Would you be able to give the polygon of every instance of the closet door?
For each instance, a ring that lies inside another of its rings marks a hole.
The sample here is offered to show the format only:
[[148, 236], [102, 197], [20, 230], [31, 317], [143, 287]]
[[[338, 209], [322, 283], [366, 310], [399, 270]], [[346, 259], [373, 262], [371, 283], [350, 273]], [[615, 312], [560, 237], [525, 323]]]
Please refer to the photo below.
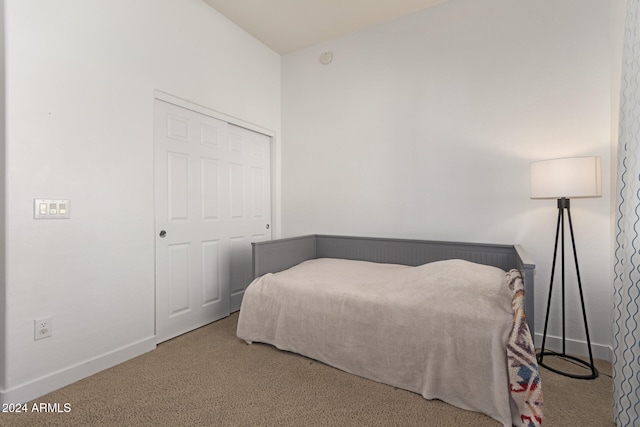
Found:
[[245, 289], [251, 279], [251, 242], [270, 239], [271, 201], [270, 140], [268, 136], [235, 126], [219, 119], [156, 99], [155, 110], [155, 193], [156, 252], [156, 330], [157, 342], [161, 342], [219, 319], [238, 309]]
[[230, 215], [225, 225], [229, 240], [230, 264], [230, 312], [239, 311], [244, 291], [252, 279], [252, 256], [251, 243], [271, 239], [271, 146], [270, 137], [238, 126], [229, 125], [228, 130], [229, 151], [228, 166], [229, 188], [228, 207]]

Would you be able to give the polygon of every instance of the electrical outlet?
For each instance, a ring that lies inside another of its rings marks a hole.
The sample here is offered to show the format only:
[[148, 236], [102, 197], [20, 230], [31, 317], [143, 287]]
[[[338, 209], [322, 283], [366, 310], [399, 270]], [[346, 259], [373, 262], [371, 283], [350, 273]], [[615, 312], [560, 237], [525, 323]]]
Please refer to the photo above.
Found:
[[52, 317], [44, 318], [34, 320], [34, 340], [37, 340], [52, 336]]

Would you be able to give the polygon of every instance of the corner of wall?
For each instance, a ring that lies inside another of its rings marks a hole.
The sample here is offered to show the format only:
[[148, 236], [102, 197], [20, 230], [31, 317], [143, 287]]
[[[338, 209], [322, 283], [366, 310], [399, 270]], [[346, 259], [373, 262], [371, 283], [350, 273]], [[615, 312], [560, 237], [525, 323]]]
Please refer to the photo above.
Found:
[[[0, 325], [6, 325], [6, 299], [5, 294], [6, 290], [5, 283], [5, 190], [5, 138], [6, 134], [5, 129], [5, 116], [6, 112], [5, 103], [5, 59], [4, 48], [5, 44], [4, 5], [4, 0], [0, 0], [0, 113], [0, 154], [0, 284]], [[5, 369], [6, 364], [5, 357], [5, 337], [6, 331], [0, 327], [0, 390], [4, 390], [6, 374]]]

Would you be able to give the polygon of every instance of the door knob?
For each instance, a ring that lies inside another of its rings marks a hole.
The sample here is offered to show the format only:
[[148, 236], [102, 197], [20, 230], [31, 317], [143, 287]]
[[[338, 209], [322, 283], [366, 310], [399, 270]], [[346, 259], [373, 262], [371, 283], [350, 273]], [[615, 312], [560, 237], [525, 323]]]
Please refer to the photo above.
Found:
[[268, 230], [270, 228], [270, 224], [266, 224], [266, 229]]
[[160, 239], [161, 238], [164, 238], [166, 236], [166, 232], [165, 230], [161, 230], [159, 234]]

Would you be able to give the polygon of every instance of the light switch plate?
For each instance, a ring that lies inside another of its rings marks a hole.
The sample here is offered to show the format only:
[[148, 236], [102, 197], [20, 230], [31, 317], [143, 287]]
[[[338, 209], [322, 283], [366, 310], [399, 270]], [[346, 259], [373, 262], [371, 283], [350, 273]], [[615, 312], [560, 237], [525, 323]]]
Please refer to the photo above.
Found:
[[70, 199], [34, 199], [34, 219], [70, 219]]

